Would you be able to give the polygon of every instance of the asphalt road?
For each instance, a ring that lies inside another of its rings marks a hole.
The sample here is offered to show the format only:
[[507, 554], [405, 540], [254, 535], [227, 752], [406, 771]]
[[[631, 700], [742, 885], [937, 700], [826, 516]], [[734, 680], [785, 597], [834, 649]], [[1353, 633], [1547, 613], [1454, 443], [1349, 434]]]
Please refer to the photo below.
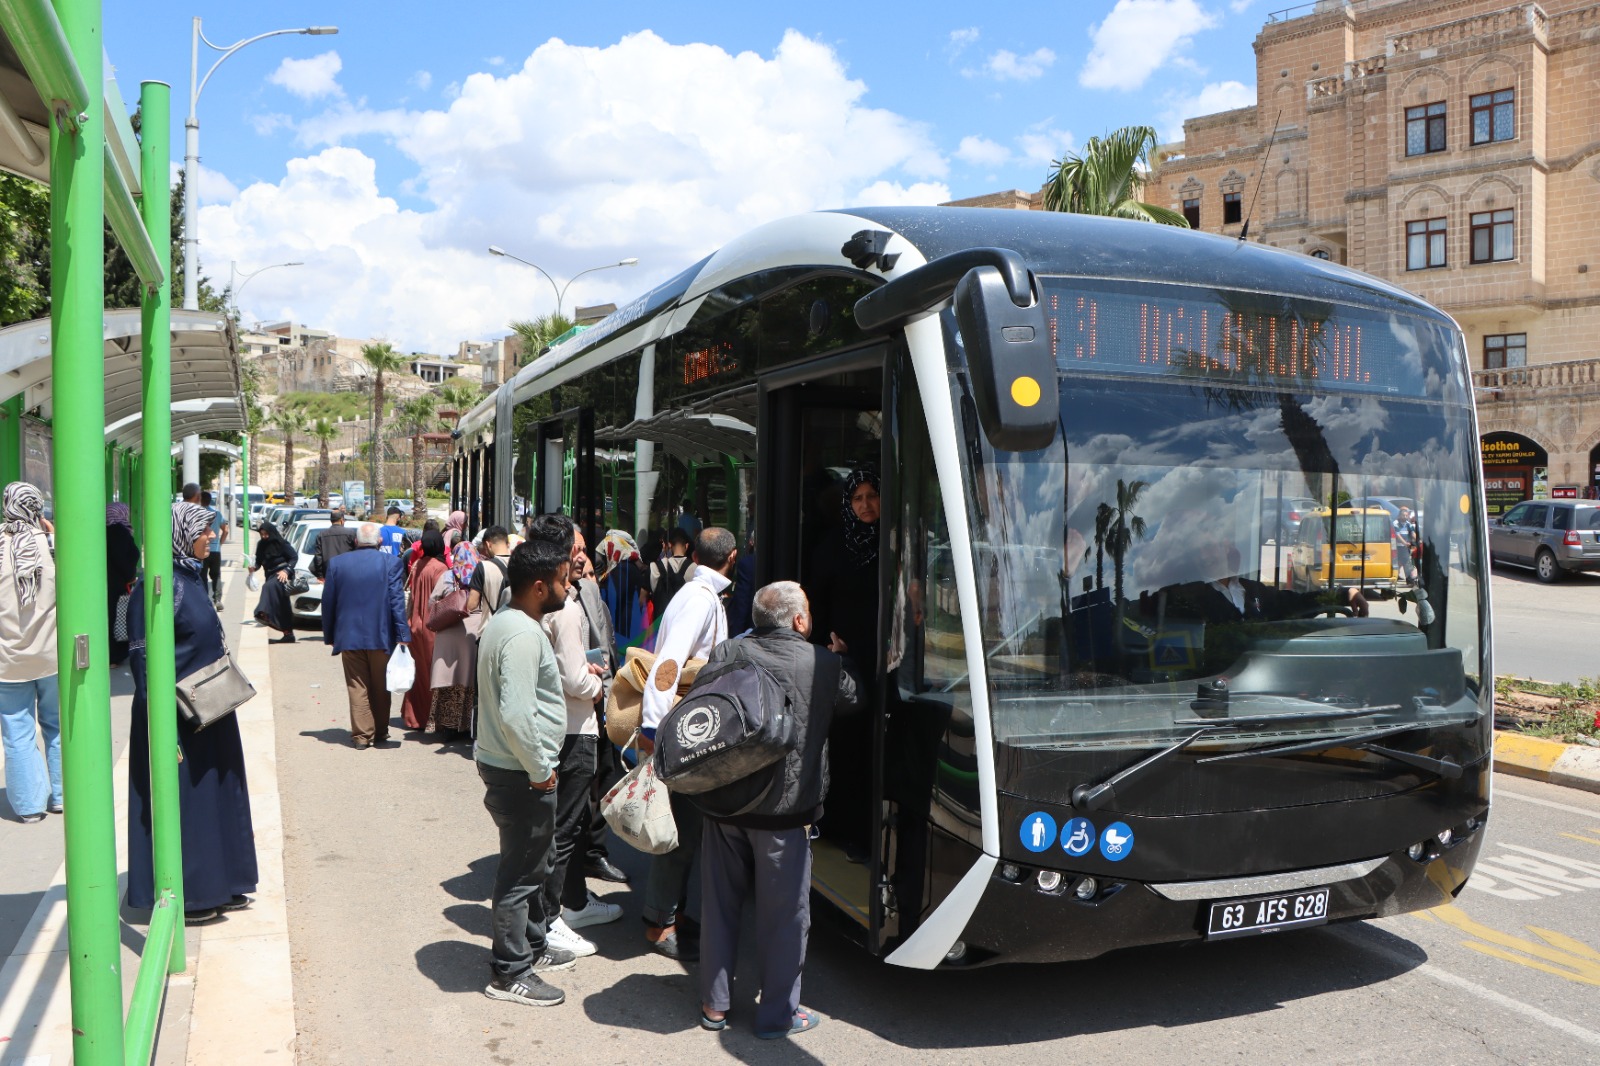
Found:
[[[1249, 1063], [1575, 1063], [1600, 1060], [1600, 961], [1600, 796], [1500, 776], [1482, 871], [1456, 905], [1426, 914], [1202, 946], [1140, 950], [1082, 963], [929, 973], [891, 969], [816, 924], [803, 1000], [826, 1017], [822, 1028], [792, 1041], [768, 1045], [748, 1035], [754, 992], [739, 985], [730, 1031], [714, 1036], [695, 1027], [698, 993], [692, 971], [643, 951], [637, 894], [630, 886], [590, 884], [626, 910], [622, 922], [590, 931], [601, 953], [553, 979], [569, 996], [561, 1008], [528, 1008], [486, 1000], [489, 894], [496, 842], [466, 745], [438, 745], [407, 733], [400, 747], [357, 752], [348, 746], [347, 716], [338, 665], [320, 645], [306, 642], [272, 649], [286, 837], [286, 870], [301, 1064], [341, 1064], [704, 1063], [711, 1061], [826, 1063], [1114, 1062]], [[616, 856], [638, 876], [643, 858], [618, 845]]]
[[1553, 681], [1573, 681], [1600, 676], [1600, 574], [1577, 574], [1550, 585], [1541, 584], [1529, 570], [1496, 566], [1491, 587], [1495, 643], [1495, 673]]

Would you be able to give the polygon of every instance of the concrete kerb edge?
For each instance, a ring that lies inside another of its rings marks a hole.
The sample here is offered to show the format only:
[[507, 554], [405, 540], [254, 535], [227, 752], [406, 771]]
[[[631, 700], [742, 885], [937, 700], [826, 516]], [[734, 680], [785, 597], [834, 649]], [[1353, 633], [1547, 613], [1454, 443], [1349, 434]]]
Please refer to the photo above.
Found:
[[1496, 731], [1493, 760], [1495, 769], [1510, 774], [1600, 794], [1600, 748], [1569, 744], [1505, 731]]

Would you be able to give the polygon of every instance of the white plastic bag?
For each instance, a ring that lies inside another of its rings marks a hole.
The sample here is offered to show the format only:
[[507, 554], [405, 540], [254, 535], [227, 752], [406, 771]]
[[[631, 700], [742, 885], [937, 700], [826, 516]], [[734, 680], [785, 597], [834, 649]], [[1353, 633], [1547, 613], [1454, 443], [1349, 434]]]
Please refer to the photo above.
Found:
[[258, 571], [253, 570], [248, 572], [246, 582], [248, 590], [252, 592], [259, 592], [261, 588], [261, 579]]
[[639, 756], [638, 765], [605, 794], [601, 802], [601, 812], [606, 821], [622, 840], [636, 849], [649, 854], [663, 854], [678, 848], [678, 833], [671, 809], [668, 790], [656, 777], [652, 758]]
[[402, 693], [410, 690], [415, 680], [415, 663], [407, 645], [399, 644], [395, 649], [388, 663], [386, 673], [386, 688], [392, 693]]

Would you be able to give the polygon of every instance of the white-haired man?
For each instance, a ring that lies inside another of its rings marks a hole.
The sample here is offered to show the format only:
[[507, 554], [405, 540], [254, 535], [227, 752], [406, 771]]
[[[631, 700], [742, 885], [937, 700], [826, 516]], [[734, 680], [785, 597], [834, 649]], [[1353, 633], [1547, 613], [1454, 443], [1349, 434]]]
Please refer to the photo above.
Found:
[[412, 638], [406, 615], [403, 568], [399, 558], [376, 550], [382, 541], [379, 525], [368, 522], [356, 529], [354, 550], [334, 557], [328, 562], [322, 602], [323, 639], [341, 657], [349, 699], [353, 747], [362, 750], [387, 741], [390, 716], [390, 695], [386, 681], [387, 663], [397, 644], [408, 644]]

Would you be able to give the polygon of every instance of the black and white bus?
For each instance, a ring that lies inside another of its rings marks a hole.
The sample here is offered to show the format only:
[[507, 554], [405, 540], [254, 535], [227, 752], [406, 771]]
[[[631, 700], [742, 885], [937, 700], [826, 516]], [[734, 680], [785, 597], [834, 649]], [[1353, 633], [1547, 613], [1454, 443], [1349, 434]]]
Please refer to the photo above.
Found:
[[[872, 707], [834, 737], [835, 782], [815, 857], [815, 888], [874, 953], [905, 967], [1089, 958], [1120, 947], [1254, 934], [1434, 907], [1462, 890], [1479, 850], [1489, 806], [1493, 671], [1478, 436], [1463, 338], [1451, 319], [1397, 287], [1312, 257], [1152, 224], [1053, 213], [945, 208], [883, 208], [808, 214], [760, 227], [534, 360], [461, 421], [453, 485], [474, 524], [515, 522], [519, 508], [572, 513], [588, 537], [667, 526], [686, 499], [699, 520], [754, 538], [754, 581], [820, 582], [841, 520], [841, 483], [855, 471], [875, 472], [882, 492], [877, 542], [852, 655], [873, 689]], [[1276, 532], [1286, 502], [1334, 515], [1348, 500], [1378, 495], [1417, 500], [1420, 532], [1409, 579], [1385, 588], [1289, 586], [1290, 548]]]

